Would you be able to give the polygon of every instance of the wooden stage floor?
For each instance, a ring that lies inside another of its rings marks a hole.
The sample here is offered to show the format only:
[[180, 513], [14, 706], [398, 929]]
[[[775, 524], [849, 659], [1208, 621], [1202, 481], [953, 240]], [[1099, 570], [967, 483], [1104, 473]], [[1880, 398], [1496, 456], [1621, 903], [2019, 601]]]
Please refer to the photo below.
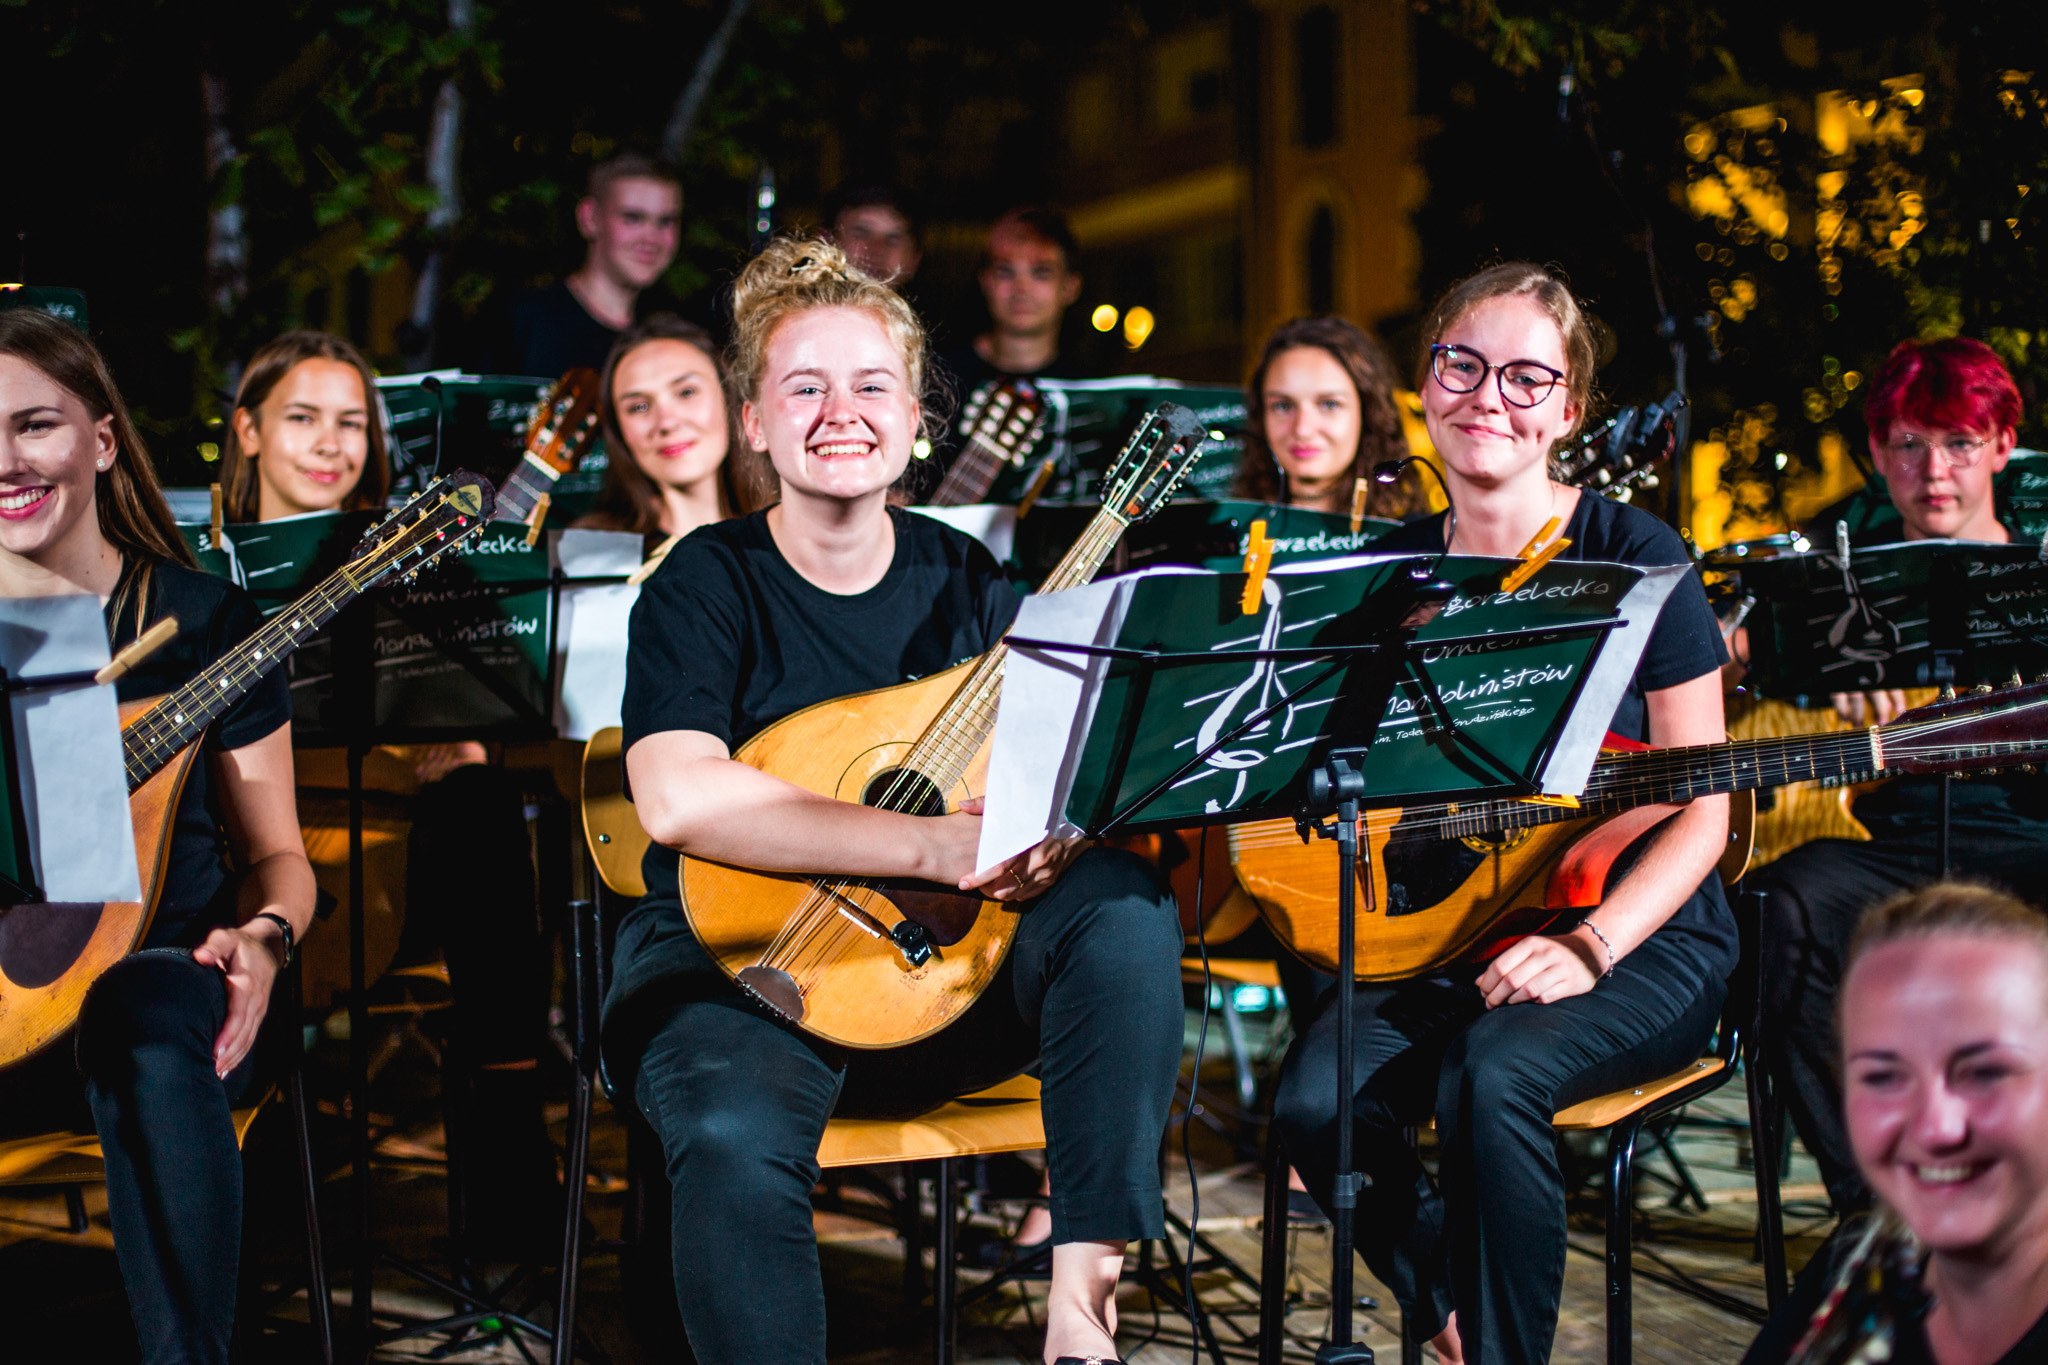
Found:
[[[1740, 1085], [1733, 1084], [1695, 1109], [1674, 1142], [1708, 1199], [1706, 1211], [1671, 1205], [1668, 1190], [1651, 1177], [1640, 1186], [1635, 1289], [1635, 1359], [1650, 1363], [1735, 1361], [1754, 1332], [1763, 1302], [1761, 1269], [1750, 1258], [1755, 1216]], [[114, 1264], [101, 1191], [87, 1190], [88, 1231], [69, 1233], [61, 1201], [50, 1196], [0, 1198], [0, 1301], [32, 1307], [28, 1342], [15, 1335], [6, 1358], [132, 1362], [136, 1351]], [[929, 1311], [904, 1306], [901, 1244], [887, 1228], [841, 1212], [819, 1217], [834, 1365], [929, 1361]], [[396, 1127], [380, 1151], [374, 1187], [378, 1237], [397, 1254], [432, 1262], [445, 1240], [444, 1183], [430, 1060], [401, 1055], [379, 1080]], [[599, 1104], [590, 1218], [600, 1239], [585, 1264], [580, 1323], [591, 1343], [616, 1365], [688, 1360], [674, 1342], [630, 1323], [617, 1236], [623, 1211], [624, 1134], [618, 1119]], [[1255, 1275], [1259, 1260], [1260, 1173], [1218, 1136], [1200, 1127], [1193, 1142], [1202, 1234]], [[251, 1135], [251, 1260], [267, 1284], [297, 1270], [299, 1221], [284, 1124], [266, 1114]], [[1553, 1359], [1572, 1362], [1604, 1359], [1601, 1203], [1596, 1184], [1574, 1197], [1566, 1289]], [[1043, 1285], [1026, 1283], [987, 1296], [962, 1313], [960, 1365], [1026, 1365], [1037, 1360]], [[1290, 1231], [1288, 1360], [1308, 1361], [1327, 1324], [1328, 1234], [1319, 1226]], [[1151, 1365], [1194, 1359], [1186, 1318], [1129, 1277], [1120, 1300], [1122, 1348], [1133, 1362]], [[1256, 1294], [1219, 1269], [1197, 1277], [1197, 1289], [1231, 1360], [1255, 1360]], [[315, 1137], [327, 1182], [324, 1215], [339, 1309], [346, 1319], [344, 1228], [350, 1201], [340, 1125], [329, 1113]], [[500, 1339], [415, 1339], [381, 1346], [374, 1360], [515, 1361], [546, 1358], [543, 1345]], [[1796, 1150], [1786, 1190], [1793, 1265], [1801, 1264], [1829, 1226], [1811, 1163]], [[448, 1303], [387, 1270], [378, 1277], [375, 1303], [380, 1322], [446, 1312]], [[1364, 1339], [1385, 1363], [1398, 1360], [1398, 1323], [1389, 1297], [1360, 1266], [1359, 1290], [1382, 1304], [1360, 1316]], [[306, 1359], [304, 1338], [285, 1331], [249, 1340], [242, 1357], [257, 1365]], [[1169, 1206], [1184, 1219], [1192, 1191], [1176, 1140], [1169, 1161]], [[1231, 1081], [1212, 1032], [1204, 1098], [1225, 1094]], [[340, 1050], [328, 1042], [316, 1056], [315, 1081], [327, 1078]], [[996, 1203], [975, 1216], [992, 1230], [1019, 1206]], [[1647, 1173], [1668, 1174], [1665, 1157], [1647, 1152], [1638, 1163]], [[279, 1317], [304, 1319], [303, 1294], [278, 1307]], [[969, 1270], [960, 1276], [963, 1292], [984, 1278]], [[1590, 1171], [1603, 1168], [1598, 1152], [1582, 1152]]]

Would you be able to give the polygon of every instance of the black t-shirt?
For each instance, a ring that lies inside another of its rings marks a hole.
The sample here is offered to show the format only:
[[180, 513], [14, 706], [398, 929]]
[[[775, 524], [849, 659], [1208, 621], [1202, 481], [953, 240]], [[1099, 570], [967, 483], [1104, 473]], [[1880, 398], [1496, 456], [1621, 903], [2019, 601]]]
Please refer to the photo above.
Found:
[[1093, 372], [1080, 364], [1065, 351], [1057, 352], [1051, 362], [1039, 369], [1026, 373], [1007, 372], [998, 369], [983, 358], [974, 345], [970, 344], [943, 352], [938, 359], [939, 368], [953, 386], [956, 399], [962, 402], [979, 387], [992, 381], [1007, 379], [1040, 379], [1069, 380], [1095, 377]]
[[[600, 371], [620, 333], [589, 313], [563, 280], [550, 285], [526, 290], [514, 296], [505, 309], [502, 333], [491, 340], [489, 370], [493, 373], [526, 376], [555, 377], [580, 366]], [[643, 294], [634, 311], [638, 318], [662, 304]]]
[[[1607, 729], [1616, 735], [1640, 742], [1648, 738], [1646, 694], [1717, 672], [1727, 658], [1722, 636], [1697, 573], [1681, 577], [1664, 603], [1634, 675]], [[1651, 566], [1690, 563], [1685, 544], [1671, 528], [1644, 511], [1584, 492], [1562, 534], [1572, 543], [1558, 554], [1560, 559]], [[1737, 953], [1736, 929], [1718, 874], [1710, 873], [1701, 886], [1656, 932], [1690, 948], [1703, 970], [1723, 978], [1734, 969]], [[1444, 549], [1444, 516], [1435, 513], [1403, 525], [1370, 544], [1372, 553], [1441, 553]], [[1609, 884], [1626, 869], [1626, 862], [1617, 866]]]
[[[1800, 1273], [1790, 1294], [1772, 1313], [1743, 1358], [1743, 1365], [1788, 1365], [1844, 1268], [1857, 1239], [1837, 1233], [1821, 1248], [1824, 1260]], [[1917, 1302], [1901, 1306], [1903, 1319], [1892, 1338], [1890, 1357], [1868, 1357], [1888, 1360], [1890, 1365], [1938, 1365], [1925, 1332], [1924, 1316], [1931, 1303], [1915, 1285], [1912, 1291]], [[2048, 1360], [2048, 1315], [2037, 1320], [2022, 1339], [1994, 1365], [2035, 1365]]]
[[[2048, 775], [2022, 773], [2015, 770], [1995, 774], [1959, 775], [1950, 785], [1950, 820], [1952, 829], [2006, 838], [2028, 838], [2048, 841]], [[1874, 839], [1920, 841], [1938, 839], [1941, 807], [1940, 778], [1934, 774], [1894, 778], [1856, 796], [1853, 817], [1870, 831]], [[1896, 543], [1903, 534], [1896, 525], [1855, 538], [1856, 545]], [[1959, 687], [2003, 683], [1999, 677], [1958, 678]], [[1815, 536], [1816, 543], [1833, 544], [1831, 528], [1825, 536]]]
[[[697, 529], [680, 541], [643, 587], [631, 617], [622, 719], [625, 749], [648, 735], [685, 729], [716, 735], [733, 750], [774, 721], [815, 703], [922, 678], [988, 651], [1007, 629], [1021, 599], [982, 544], [924, 515], [890, 507], [896, 542], [892, 563], [875, 587], [854, 595], [829, 594], [795, 572], [774, 544], [765, 511]], [[676, 853], [656, 843], [642, 864], [648, 894], [620, 925], [611, 1008], [663, 974], [666, 966], [655, 946], [686, 929], [678, 897]]]
[[[287, 671], [275, 667], [248, 693], [230, 706], [207, 730], [180, 797], [174, 821], [162, 891], [145, 947], [195, 946], [211, 929], [236, 922], [218, 787], [211, 780], [207, 755], [246, 746], [272, 734], [291, 720]], [[149, 575], [143, 609], [148, 625], [168, 616], [180, 622], [176, 636], [115, 684], [121, 702], [157, 697], [175, 690], [255, 630], [262, 619], [247, 593], [223, 578], [173, 564], [157, 564]], [[108, 604], [107, 623], [111, 646], [117, 651], [138, 635], [136, 592], [129, 591]], [[122, 605], [119, 620], [113, 614], [116, 600]]]

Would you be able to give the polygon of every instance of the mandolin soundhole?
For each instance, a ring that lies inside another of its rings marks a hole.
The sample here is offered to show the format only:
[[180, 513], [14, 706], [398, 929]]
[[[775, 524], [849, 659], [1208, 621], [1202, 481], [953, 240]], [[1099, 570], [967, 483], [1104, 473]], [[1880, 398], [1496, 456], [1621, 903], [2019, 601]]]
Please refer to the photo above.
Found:
[[50, 985], [77, 963], [99, 925], [103, 907], [96, 903], [31, 903], [0, 909], [0, 977], [22, 988], [36, 989]]
[[945, 796], [938, 786], [925, 776], [912, 770], [892, 769], [879, 774], [869, 781], [861, 796], [862, 804], [922, 816], [938, 816], [946, 813]]

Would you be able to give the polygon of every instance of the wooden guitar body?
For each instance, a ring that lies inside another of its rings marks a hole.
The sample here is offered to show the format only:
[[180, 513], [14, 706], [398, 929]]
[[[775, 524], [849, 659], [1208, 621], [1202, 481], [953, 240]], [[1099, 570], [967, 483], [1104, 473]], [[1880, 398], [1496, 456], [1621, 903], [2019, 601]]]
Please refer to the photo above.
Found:
[[[682, 903], [696, 936], [728, 975], [808, 1031], [847, 1047], [897, 1047], [935, 1033], [966, 1009], [1000, 967], [1015, 934], [1017, 913], [1006, 905], [936, 885], [775, 874], [683, 857], [680, 873]], [[739, 761], [822, 795], [872, 805], [905, 774], [902, 761], [976, 667], [970, 662], [918, 681], [813, 706], [789, 715], [747, 741], [734, 756]], [[985, 742], [948, 791], [927, 790], [918, 813], [938, 814], [981, 792], [989, 760]], [[931, 955], [915, 966], [898, 937], [918, 938], [921, 930]]]
[[[0, 1070], [29, 1058], [68, 1032], [92, 983], [114, 963], [139, 947], [149, 928], [169, 858], [171, 833], [179, 799], [200, 747], [192, 743], [129, 795], [143, 901], [139, 903], [33, 904], [0, 909]], [[155, 703], [131, 701], [119, 709], [124, 728]]]

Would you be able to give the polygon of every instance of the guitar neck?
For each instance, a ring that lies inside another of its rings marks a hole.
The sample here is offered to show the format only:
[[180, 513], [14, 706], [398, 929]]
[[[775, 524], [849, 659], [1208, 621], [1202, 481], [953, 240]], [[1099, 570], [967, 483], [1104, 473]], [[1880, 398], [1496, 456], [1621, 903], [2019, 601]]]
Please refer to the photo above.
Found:
[[[1008, 647], [1000, 642], [978, 661], [969, 675], [906, 758], [905, 766], [928, 775], [943, 792], [960, 780], [992, 731]], [[1040, 587], [1039, 592], [1054, 592], [1085, 584], [1095, 577], [1129, 523], [1112, 508], [1100, 509], [1085, 530]]]
[[550, 495], [561, 473], [539, 459], [529, 451], [523, 455], [497, 492], [494, 516], [499, 521], [526, 522], [543, 497]]
[[945, 507], [970, 505], [984, 499], [1008, 460], [1004, 452], [990, 441], [984, 432], [976, 431], [968, 437], [949, 467], [939, 487], [929, 500], [929, 505]]

